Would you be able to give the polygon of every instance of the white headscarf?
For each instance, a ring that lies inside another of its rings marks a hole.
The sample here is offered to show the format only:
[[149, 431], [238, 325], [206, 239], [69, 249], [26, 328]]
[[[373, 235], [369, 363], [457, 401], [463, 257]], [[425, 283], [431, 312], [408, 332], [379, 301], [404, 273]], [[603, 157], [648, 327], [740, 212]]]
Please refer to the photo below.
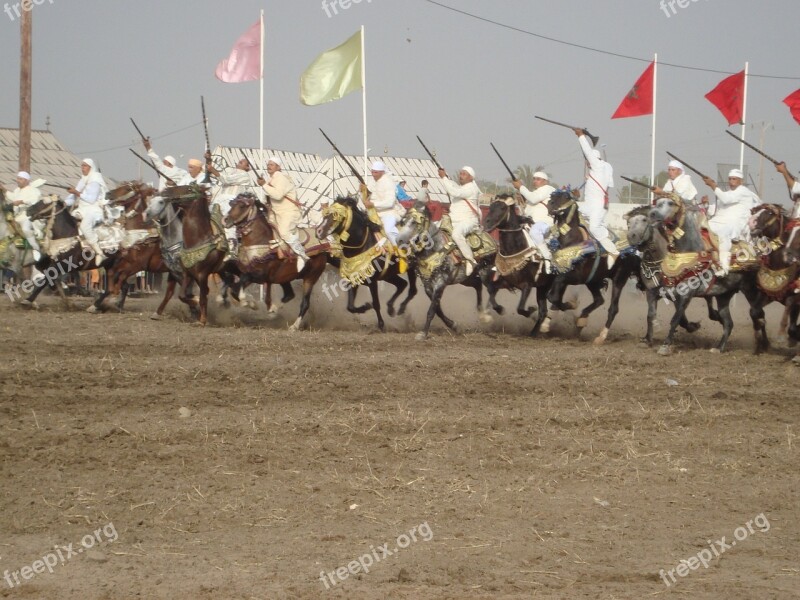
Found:
[[91, 183], [95, 182], [99, 184], [100, 188], [100, 195], [98, 199], [98, 203], [105, 203], [108, 189], [103, 177], [97, 170], [94, 161], [90, 158], [82, 159], [82, 164], [86, 164], [90, 166], [90, 171], [88, 175], [82, 176], [75, 188], [80, 192], [83, 192], [86, 187]]

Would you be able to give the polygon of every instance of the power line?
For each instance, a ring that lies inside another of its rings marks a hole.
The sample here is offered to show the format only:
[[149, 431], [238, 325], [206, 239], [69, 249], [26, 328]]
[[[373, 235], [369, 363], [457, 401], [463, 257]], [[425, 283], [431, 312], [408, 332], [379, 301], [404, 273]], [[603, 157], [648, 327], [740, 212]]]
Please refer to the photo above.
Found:
[[[99, 150], [75, 152], [78, 154], [85, 155], [94, 154], [99, 154], [112, 151], [130, 148], [133, 144], [131, 143], [126, 144]], [[159, 140], [170, 136], [196, 127], [204, 123], [200, 121], [184, 127], [161, 135], [151, 137], [150, 140]]]
[[[610, 56], [635, 61], [648, 63], [652, 62], [652, 58], [642, 58], [604, 50], [538, 34], [534, 32], [479, 16], [441, 3], [435, 0], [423, 0], [437, 6], [486, 23], [551, 42]], [[659, 67], [663, 66], [681, 69], [729, 75], [735, 74], [735, 72], [663, 62], [659, 62]], [[748, 77], [785, 80], [800, 80], [800, 77], [768, 75], [748, 73]]]

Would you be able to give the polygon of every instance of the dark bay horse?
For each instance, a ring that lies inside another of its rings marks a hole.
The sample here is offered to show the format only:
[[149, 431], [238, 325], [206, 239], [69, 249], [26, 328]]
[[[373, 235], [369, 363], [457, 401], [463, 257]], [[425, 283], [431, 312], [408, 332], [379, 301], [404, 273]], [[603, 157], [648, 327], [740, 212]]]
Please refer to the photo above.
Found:
[[670, 323], [669, 331], [659, 351], [660, 356], [672, 354], [672, 344], [677, 327], [685, 317], [685, 311], [692, 297], [716, 297], [718, 310], [723, 327], [723, 334], [718, 344], [712, 351], [723, 352], [733, 327], [733, 320], [730, 313], [730, 301], [737, 292], [742, 291], [750, 305], [750, 317], [753, 324], [756, 354], [766, 351], [769, 347], [764, 314], [762, 294], [757, 285], [757, 262], [752, 267], [743, 262], [741, 270], [734, 265], [726, 277], [717, 277], [714, 272], [713, 244], [706, 238], [705, 216], [696, 208], [686, 205], [679, 196], [674, 194], [659, 199], [650, 211], [650, 218], [657, 231], [666, 241], [667, 254], [662, 258], [662, 280], [669, 297], [675, 304], [675, 313]]
[[237, 286], [246, 287], [249, 283], [286, 284], [296, 279], [303, 279], [303, 294], [297, 319], [289, 328], [294, 331], [300, 328], [309, 307], [311, 294], [314, 286], [326, 267], [328, 258], [328, 244], [317, 244], [315, 248], [307, 248], [309, 259], [299, 273], [297, 269], [297, 259], [293, 256], [280, 256], [279, 236], [268, 220], [266, 214], [255, 195], [251, 193], [244, 193], [239, 195], [230, 202], [230, 210], [224, 221], [225, 227], [236, 227], [237, 235], [241, 240], [238, 252], [237, 262], [240, 279]]
[[555, 310], [571, 310], [577, 307], [563, 301], [564, 292], [569, 285], [585, 285], [592, 294], [593, 301], [582, 310], [575, 323], [580, 332], [586, 325], [590, 314], [605, 303], [601, 292], [607, 287], [607, 278], [612, 281], [612, 289], [607, 318], [603, 328], [593, 342], [598, 345], [604, 343], [611, 326], [619, 310], [619, 299], [628, 279], [639, 272], [640, 260], [631, 247], [622, 249], [612, 268], [608, 268], [605, 253], [599, 243], [592, 239], [587, 230], [581, 223], [577, 202], [568, 190], [555, 190], [548, 204], [548, 210], [555, 223], [553, 229], [556, 233], [555, 243], [551, 240], [551, 246], [555, 246], [553, 265], [557, 275], [549, 293], [549, 299]]
[[183, 212], [182, 223], [183, 248], [179, 254], [179, 260], [184, 271], [197, 283], [200, 290], [198, 324], [205, 326], [207, 322], [207, 311], [209, 286], [207, 281], [212, 273], [218, 273], [230, 288], [234, 286], [234, 276], [238, 274], [238, 270], [232, 261], [228, 261], [228, 249], [226, 236], [221, 223], [213, 223], [209, 205], [209, 195], [207, 189], [196, 184], [165, 189], [162, 193], [164, 200], [181, 208]]
[[[456, 323], [445, 315], [441, 307], [441, 300], [446, 287], [457, 283], [475, 289], [477, 296], [477, 307], [482, 321], [490, 321], [491, 317], [482, 305], [482, 289], [484, 285], [489, 289], [490, 296], [495, 294], [492, 269], [496, 253], [496, 243], [486, 234], [474, 233], [480, 236], [481, 248], [475, 251], [475, 257], [479, 266], [467, 277], [465, 263], [454, 254], [459, 251], [455, 245], [432, 220], [427, 205], [416, 203], [398, 223], [398, 246], [409, 249], [412, 254], [414, 267], [422, 281], [426, 292], [431, 301], [423, 330], [415, 336], [419, 340], [427, 339], [432, 321], [434, 316], [438, 316], [451, 331], [457, 331]], [[467, 236], [468, 242], [473, 235]]]
[[22, 304], [36, 307], [35, 301], [44, 288], [61, 276], [79, 271], [87, 271], [97, 269], [98, 267], [108, 268], [118, 259], [118, 253], [108, 254], [99, 267], [95, 262], [95, 253], [90, 247], [82, 245], [77, 221], [72, 215], [62, 200], [47, 196], [26, 209], [30, 220], [45, 220], [45, 241], [42, 246], [42, 256], [35, 266], [46, 276], [33, 283], [33, 290]]
[[[541, 329], [545, 334], [548, 328], [542, 329], [542, 325], [547, 317], [547, 295], [555, 277], [544, 272], [543, 265], [523, 230], [524, 225], [531, 223], [531, 218], [519, 215], [517, 204], [512, 195], [500, 194], [491, 204], [483, 222], [484, 231], [491, 232], [496, 229], [499, 233], [498, 253], [495, 259], [495, 266], [500, 277], [496, 283], [498, 288], [506, 287], [521, 292], [517, 309], [517, 313], [527, 318], [533, 313], [534, 309], [526, 306], [531, 290], [536, 289], [538, 310], [536, 321], [529, 335], [536, 336]], [[502, 308], [495, 302], [494, 295], [490, 295], [490, 302], [497, 313], [502, 314]]]
[[[756, 251], [761, 255], [761, 264], [757, 277], [758, 288], [763, 292], [762, 301], [765, 305], [775, 300], [786, 306], [779, 330], [780, 337], [784, 338], [788, 332], [789, 343], [794, 346], [800, 339], [800, 329], [798, 325], [798, 316], [800, 312], [800, 261], [792, 252], [800, 246], [800, 236], [798, 232], [800, 221], [792, 220], [781, 206], [773, 204], [763, 204], [752, 209], [752, 215], [750, 223], [751, 235], [756, 242]], [[800, 352], [793, 360], [800, 363]]]
[[[331, 235], [338, 240], [342, 257], [339, 261], [332, 261], [340, 270], [348, 284], [348, 298], [347, 309], [350, 313], [361, 314], [372, 308], [376, 314], [379, 330], [384, 331], [385, 325], [382, 317], [378, 286], [378, 281], [386, 281], [397, 289], [387, 302], [387, 313], [391, 316], [395, 316], [394, 304], [407, 287], [409, 291], [397, 310], [397, 315], [403, 315], [409, 302], [417, 293], [416, 274], [412, 268], [407, 271], [408, 284], [401, 274], [401, 266], [398, 257], [385, 251], [379, 247], [377, 233], [381, 231], [381, 227], [371, 221], [366, 213], [358, 207], [358, 199], [350, 197], [338, 197], [334, 203], [323, 210], [323, 221], [317, 228], [317, 235], [321, 240]], [[355, 306], [357, 289], [362, 283], [368, 286], [373, 302]]]

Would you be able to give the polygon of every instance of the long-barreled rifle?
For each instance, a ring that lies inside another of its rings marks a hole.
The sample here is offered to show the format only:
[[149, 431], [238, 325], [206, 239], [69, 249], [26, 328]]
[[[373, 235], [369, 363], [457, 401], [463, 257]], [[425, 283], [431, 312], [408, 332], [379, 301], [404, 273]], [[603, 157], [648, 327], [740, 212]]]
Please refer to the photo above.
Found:
[[[783, 163], [783, 161], [778, 161], [773, 158], [761, 150], [728, 130], [726, 130], [726, 133], [749, 148], [773, 163], [776, 167]], [[790, 199], [794, 199], [790, 189], [789, 192]], [[793, 178], [795, 177], [790, 174]]]
[[177, 183], [171, 178], [166, 175], [152, 162], [146, 159], [140, 155], [133, 149], [129, 149], [133, 154], [143, 162], [154, 170], [155, 170], [157, 174], [165, 179], [169, 183], [173, 185], [177, 185]]
[[319, 130], [338, 155], [345, 163], [349, 168], [351, 172], [358, 180], [363, 186], [367, 184], [362, 176], [355, 168], [352, 164], [338, 148], [328, 135], [320, 128]]
[[416, 137], [428, 155], [434, 163], [437, 168], [443, 170], [443, 168], [438, 161], [435, 156], [428, 148], [418, 135]]
[[590, 133], [586, 128], [577, 127], [560, 122], [534, 115], [536, 119], [542, 120], [553, 124], [571, 129], [581, 129], [586, 136], [592, 141], [592, 145], [596, 146], [599, 140], [599, 136], [595, 136]]
[[622, 179], [639, 186], [644, 187], [651, 191], [655, 191], [656, 190], [656, 186], [644, 183], [634, 179], [623, 176], [620, 176]]
[[201, 107], [204, 130], [206, 149], [206, 168], [205, 172], [204, 183], [211, 183], [211, 173], [209, 167], [211, 164], [211, 158], [208, 156], [211, 150], [208, 129], [208, 125], [204, 101], [204, 97], [201, 95]]
[[519, 179], [510, 168], [504, 159], [495, 146], [491, 141], [490, 143], [492, 148], [511, 177], [512, 181], [516, 181]]
[[148, 142], [150, 138], [146, 137], [131, 116], [130, 120], [132, 124], [141, 138], [143, 142]]

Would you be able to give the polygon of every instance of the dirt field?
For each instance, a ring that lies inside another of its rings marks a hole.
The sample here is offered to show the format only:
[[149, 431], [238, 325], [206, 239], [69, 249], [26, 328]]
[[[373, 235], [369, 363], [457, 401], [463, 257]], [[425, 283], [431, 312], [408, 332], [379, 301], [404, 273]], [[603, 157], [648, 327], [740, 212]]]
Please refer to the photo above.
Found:
[[[148, 320], [155, 298], [131, 299], [126, 314], [86, 315], [86, 298], [65, 310], [55, 298], [45, 298], [40, 313], [20, 309], [0, 297], [0, 483], [0, 597], [42, 599], [492, 598], [604, 598], [779, 599], [800, 597], [800, 511], [798, 371], [782, 348], [754, 358], [744, 298], [736, 299], [737, 328], [728, 354], [710, 354], [720, 328], [704, 320], [700, 333], [679, 335], [676, 355], [665, 358], [636, 345], [644, 330], [644, 301], [626, 291], [621, 318], [603, 349], [591, 345], [606, 311], [595, 312], [581, 340], [575, 339], [571, 313], [559, 316], [551, 335], [536, 341], [523, 336], [530, 324], [514, 314], [480, 326], [474, 312], [471, 290], [447, 291], [444, 306], [466, 332], [453, 337], [438, 324], [429, 342], [413, 340], [427, 303], [415, 299], [410, 317], [387, 319], [389, 333], [376, 333], [372, 313], [354, 318], [343, 311], [344, 300], [315, 295], [309, 330], [290, 334], [284, 326], [296, 317], [297, 299], [270, 321], [264, 311], [212, 308], [212, 325], [202, 330], [185, 322], [183, 307], [175, 300], [163, 322]], [[773, 339], [779, 311], [771, 306], [769, 325]], [[500, 297], [510, 310], [516, 298]], [[661, 306], [663, 324], [671, 311]], [[698, 302], [691, 316], [703, 315]]]

